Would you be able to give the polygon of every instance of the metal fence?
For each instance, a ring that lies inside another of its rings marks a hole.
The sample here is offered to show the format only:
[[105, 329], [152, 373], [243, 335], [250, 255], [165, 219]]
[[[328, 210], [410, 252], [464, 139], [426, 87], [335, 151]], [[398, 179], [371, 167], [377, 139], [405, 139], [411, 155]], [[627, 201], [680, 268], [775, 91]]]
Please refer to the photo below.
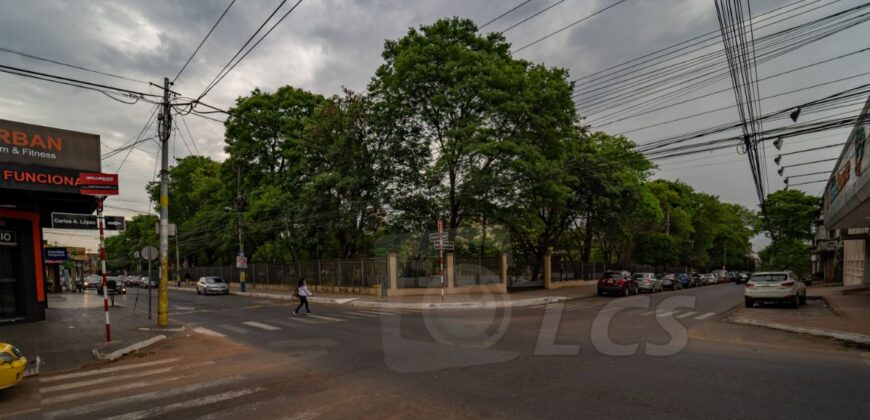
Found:
[[507, 269], [508, 281], [508, 288], [517, 288], [540, 287], [544, 287], [544, 275], [543, 268], [534, 261], [509, 261]]
[[[439, 258], [407, 258], [398, 260], [397, 288], [432, 288], [441, 287], [440, 262]], [[446, 258], [444, 264], [445, 279], [444, 280], [446, 288]]]
[[[290, 285], [295, 286], [300, 278], [305, 277], [309, 285], [348, 287], [372, 287], [376, 285], [388, 287], [389, 281], [387, 259], [366, 259], [362, 260], [309, 261], [284, 264], [250, 264], [247, 270], [247, 283], [254, 285], [260, 284], [269, 285]], [[213, 267], [193, 267], [188, 270], [193, 280], [203, 276], [218, 276], [230, 282], [239, 282], [239, 270], [231, 266], [215, 266]]]
[[552, 266], [551, 281], [555, 282], [573, 280], [596, 280], [600, 278], [605, 271], [624, 270], [628, 271], [632, 273], [647, 272], [657, 273], [658, 272], [671, 272], [675, 270], [663, 267], [656, 271], [652, 265], [636, 264], [621, 265], [613, 264], [608, 264], [599, 262], [593, 263], [585, 263], [581, 261], [575, 261], [559, 260], [553, 257], [551, 268]]
[[501, 277], [500, 258], [457, 257], [454, 259], [454, 270], [457, 287], [478, 285], [497, 284], [501, 284]]

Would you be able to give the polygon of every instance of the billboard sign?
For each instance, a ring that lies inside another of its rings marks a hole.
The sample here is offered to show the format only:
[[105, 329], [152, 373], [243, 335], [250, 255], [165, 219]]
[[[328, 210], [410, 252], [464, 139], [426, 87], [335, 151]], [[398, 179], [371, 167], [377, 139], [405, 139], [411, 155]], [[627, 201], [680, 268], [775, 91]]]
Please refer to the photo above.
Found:
[[0, 119], [0, 162], [68, 169], [87, 172], [101, 172], [100, 139], [98, 135], [5, 120]]
[[52, 248], [45, 248], [45, 263], [50, 264], [59, 264], [69, 259], [68, 256], [67, 249], [59, 247], [54, 247]]
[[86, 195], [118, 195], [118, 178], [117, 174], [89, 173], [81, 173], [78, 178], [78, 182], [80, 189], [80, 193]]

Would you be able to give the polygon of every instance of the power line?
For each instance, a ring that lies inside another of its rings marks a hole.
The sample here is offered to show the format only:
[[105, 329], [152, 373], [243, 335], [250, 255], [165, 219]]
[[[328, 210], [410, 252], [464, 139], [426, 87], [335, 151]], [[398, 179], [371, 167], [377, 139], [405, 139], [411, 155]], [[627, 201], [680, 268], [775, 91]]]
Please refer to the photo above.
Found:
[[584, 17], [551, 33], [519, 48], [511, 52], [511, 54], [515, 54], [527, 48], [545, 40], [574, 26], [600, 14], [616, 6], [625, 2], [627, 0], [619, 0], [614, 3], [602, 9], [596, 11], [591, 14]]
[[794, 178], [810, 176], [818, 175], [829, 174], [832, 172], [830, 171], [820, 171], [818, 172], [807, 173], [805, 174], [791, 175], [787, 178]]
[[30, 54], [6, 48], [0, 47], [0, 51], [9, 53], [40, 61], [47, 62], [67, 67], [116, 78], [139, 83], [147, 84], [149, 82], [133, 78], [96, 70], [51, 59], [40, 57]]
[[785, 156], [804, 153], [814, 151], [841, 146], [845, 145], [847, 143], [838, 143], [806, 149], [780, 154], [777, 156]]
[[282, 17], [239, 58], [233, 64], [233, 61], [250, 43], [262, 29], [288, 0], [283, 0], [278, 6], [245, 43], [236, 53], [201, 94], [196, 99], [200, 99], [206, 95], [218, 84], [243, 60], [291, 13], [298, 7], [302, 0], [298, 0]]
[[478, 28], [478, 30], [482, 30], [485, 27], [493, 23], [514, 11], [526, 4], [530, 2], [532, 0], [526, 0], [522, 2], [503, 13], [487, 22]]
[[233, 5], [236, 0], [232, 0], [229, 4], [225, 9], [218, 19], [205, 36], [191, 55], [179, 71], [173, 80], [173, 84], [177, 80], [184, 71], [188, 65], [201, 48], [206, 41]]
[[789, 187], [793, 187], [805, 185], [813, 184], [817, 183], [826, 182], [828, 181], [827, 177], [826, 179], [814, 180], [816, 181], [803, 182], [795, 184], [788, 185]]
[[563, 3], [566, 0], [560, 0], [556, 2], [524, 19], [520, 21], [501, 31], [500, 32], [504, 34], [513, 29], [544, 13], [556, 6]]
[[829, 162], [838, 160], [838, 158], [830, 158], [828, 159], [823, 159], [795, 164], [789, 165], [785, 165], [780, 168], [784, 170], [786, 168], [804, 166], [819, 163]]
[[[45, 80], [65, 84], [77, 87], [86, 88], [93, 90], [110, 90], [122, 93], [143, 99], [147, 96], [150, 97], [158, 97], [158, 95], [135, 91], [127, 89], [70, 78], [58, 76], [26, 69], [3, 65], [0, 65], [0, 69], [10, 70], [9, 74], [17, 74], [21, 76], [36, 78], [40, 75]], [[57, 79], [55, 80], [48, 80], [50, 79]]]

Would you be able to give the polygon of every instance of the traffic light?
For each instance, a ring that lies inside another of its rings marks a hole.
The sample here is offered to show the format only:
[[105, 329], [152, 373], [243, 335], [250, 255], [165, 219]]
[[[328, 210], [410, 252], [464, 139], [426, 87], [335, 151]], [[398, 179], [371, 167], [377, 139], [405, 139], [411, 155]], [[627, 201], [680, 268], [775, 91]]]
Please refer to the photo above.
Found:
[[781, 150], [782, 142], [783, 142], [782, 137], [778, 137], [773, 143], [774, 147], [778, 150]]

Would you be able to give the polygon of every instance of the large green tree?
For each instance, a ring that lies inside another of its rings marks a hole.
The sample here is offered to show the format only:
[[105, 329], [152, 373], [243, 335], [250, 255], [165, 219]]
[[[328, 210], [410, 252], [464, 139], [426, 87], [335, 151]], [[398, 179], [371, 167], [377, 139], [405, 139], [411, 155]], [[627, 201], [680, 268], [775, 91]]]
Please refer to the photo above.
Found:
[[808, 241], [813, 239], [814, 231], [820, 210], [818, 198], [798, 190], [781, 190], [768, 195], [763, 204], [763, 208], [766, 217], [762, 218], [762, 228], [770, 235], [771, 239], [775, 242], [781, 239], [792, 239]]

